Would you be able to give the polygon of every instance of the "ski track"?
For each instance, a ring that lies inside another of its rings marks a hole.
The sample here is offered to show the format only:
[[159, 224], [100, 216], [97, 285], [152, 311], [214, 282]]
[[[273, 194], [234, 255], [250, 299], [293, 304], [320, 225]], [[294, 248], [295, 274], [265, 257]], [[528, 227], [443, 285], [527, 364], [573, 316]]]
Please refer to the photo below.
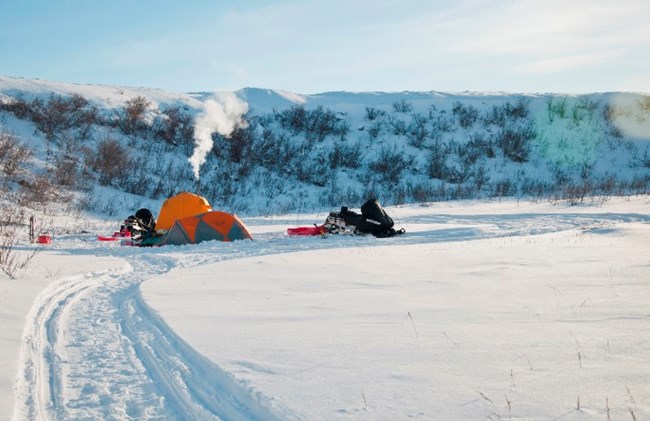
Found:
[[325, 241], [317, 237], [289, 238], [280, 234], [262, 234], [254, 241], [227, 243], [206, 242], [198, 245], [155, 249], [114, 248], [95, 244], [87, 250], [88, 254], [117, 256], [129, 260], [126, 266], [60, 280], [49, 285], [36, 300], [28, 317], [22, 341], [13, 420], [93, 419], [114, 420], [133, 419], [256, 420], [295, 419], [301, 418], [268, 398], [260, 395], [250, 386], [237, 381], [178, 337], [142, 298], [139, 287], [142, 282], [176, 268], [193, 267], [229, 259], [327, 248], [380, 246], [388, 241], [400, 244], [414, 244], [540, 234], [569, 230], [589, 231], [629, 222], [650, 222], [650, 216], [635, 214], [562, 214], [562, 219], [550, 214], [456, 216], [442, 215], [405, 218], [399, 222], [413, 224], [443, 224], [441, 229], [422, 230], [389, 239], [379, 240], [369, 237], [330, 236]]

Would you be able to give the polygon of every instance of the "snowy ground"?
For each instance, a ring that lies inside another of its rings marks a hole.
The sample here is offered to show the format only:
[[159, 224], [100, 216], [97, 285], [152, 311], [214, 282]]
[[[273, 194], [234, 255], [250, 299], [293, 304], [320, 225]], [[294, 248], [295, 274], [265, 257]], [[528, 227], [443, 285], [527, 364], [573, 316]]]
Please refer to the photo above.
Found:
[[650, 198], [615, 198], [601, 205], [575, 206], [508, 201], [499, 203], [463, 202], [389, 208], [397, 226], [408, 230], [405, 236], [388, 239], [358, 237], [292, 238], [283, 235], [287, 227], [323, 222], [325, 215], [298, 215], [268, 218], [243, 218], [256, 240], [153, 249], [130, 248], [95, 241], [95, 234], [60, 235], [38, 256], [20, 280], [0, 279], [0, 419], [113, 419], [248, 419], [369, 420], [422, 419], [466, 420], [487, 419], [647, 419], [650, 415], [650, 257]]

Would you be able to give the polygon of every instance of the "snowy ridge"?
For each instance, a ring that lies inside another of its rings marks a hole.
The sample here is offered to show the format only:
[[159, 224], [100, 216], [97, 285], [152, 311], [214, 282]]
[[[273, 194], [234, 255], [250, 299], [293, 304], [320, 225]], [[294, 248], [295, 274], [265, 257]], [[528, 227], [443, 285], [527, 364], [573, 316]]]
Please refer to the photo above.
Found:
[[51, 94], [66, 96], [77, 94], [81, 95], [92, 103], [108, 108], [115, 108], [123, 106], [125, 102], [138, 96], [144, 96], [154, 103], [160, 105], [186, 104], [192, 107], [200, 108], [201, 102], [187, 94], [171, 92], [159, 89], [140, 87], [129, 87], [106, 85], [68, 83], [47, 81], [38, 79], [31, 79], [0, 76], [0, 91], [5, 97], [12, 96], [21, 96], [28, 100], [38, 96], [47, 96]]
[[[402, 100], [415, 104], [448, 103], [455, 101], [476, 101], [495, 100], [500, 101], [520, 96], [545, 98], [551, 96], [584, 96], [552, 93], [476, 92], [472, 91], [456, 92], [422, 91], [382, 92], [362, 92], [336, 91], [307, 94], [297, 93], [279, 89], [269, 89], [246, 87], [234, 92], [241, 98], [248, 102], [253, 110], [258, 113], [287, 108], [293, 105], [336, 107], [347, 109], [351, 107], [363, 110], [365, 106], [378, 107], [390, 107], [394, 102]], [[214, 96], [212, 91], [182, 93], [153, 88], [69, 83], [4, 76], [0, 76], [0, 99], [20, 96], [30, 99], [37, 96], [46, 96], [50, 94], [69, 96], [73, 94], [79, 94], [94, 103], [110, 108], [122, 107], [126, 101], [137, 96], [143, 96], [157, 105], [163, 106], [183, 104], [197, 110], [201, 108], [204, 101]], [[614, 93], [594, 93], [587, 96], [605, 99], [615, 96], [635, 96], [640, 94], [612, 92]]]

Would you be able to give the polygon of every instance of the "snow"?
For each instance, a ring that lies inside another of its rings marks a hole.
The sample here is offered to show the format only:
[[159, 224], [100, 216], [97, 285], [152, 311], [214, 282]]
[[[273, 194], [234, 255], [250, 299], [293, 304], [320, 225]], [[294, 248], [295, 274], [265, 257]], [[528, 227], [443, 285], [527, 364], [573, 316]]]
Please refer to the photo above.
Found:
[[285, 228], [323, 222], [324, 213], [242, 218], [256, 240], [143, 249], [95, 241], [100, 229], [111, 233], [114, 221], [88, 220], [98, 233], [57, 233], [16, 281], [0, 277], [0, 419], [258, 419], [361, 420], [431, 419], [460, 420], [491, 419], [647, 419], [650, 415], [648, 296], [650, 285], [650, 198], [643, 196], [611, 199], [577, 206], [509, 200], [434, 203], [386, 208], [406, 235], [387, 239], [341, 236], [296, 238], [285, 236]]
[[133, 87], [106, 85], [55, 82], [43, 80], [0, 76], [0, 91], [6, 96], [22, 96], [28, 100], [38, 96], [49, 96], [50, 94], [68, 96], [78, 93], [92, 103], [109, 108], [121, 107], [129, 100], [139, 96], [143, 96], [157, 105], [173, 105], [186, 104], [195, 108], [200, 108], [202, 103], [188, 94], [172, 92], [159, 89], [140, 87]]

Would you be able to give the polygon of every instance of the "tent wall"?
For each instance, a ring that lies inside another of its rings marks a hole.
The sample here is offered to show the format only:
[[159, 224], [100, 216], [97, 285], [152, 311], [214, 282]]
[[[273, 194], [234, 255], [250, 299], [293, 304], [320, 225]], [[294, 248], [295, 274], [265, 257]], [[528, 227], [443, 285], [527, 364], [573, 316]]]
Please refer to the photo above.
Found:
[[217, 211], [213, 211], [176, 220], [173, 225], [167, 233], [161, 240], [159, 245], [176, 245], [193, 244], [211, 240], [226, 241], [231, 241], [243, 239], [252, 239], [251, 235], [240, 219], [235, 215]]
[[161, 207], [156, 224], [156, 230], [169, 230], [177, 219], [198, 215], [212, 210], [210, 205], [206, 199], [200, 196], [187, 192], [183, 192], [166, 200]]

